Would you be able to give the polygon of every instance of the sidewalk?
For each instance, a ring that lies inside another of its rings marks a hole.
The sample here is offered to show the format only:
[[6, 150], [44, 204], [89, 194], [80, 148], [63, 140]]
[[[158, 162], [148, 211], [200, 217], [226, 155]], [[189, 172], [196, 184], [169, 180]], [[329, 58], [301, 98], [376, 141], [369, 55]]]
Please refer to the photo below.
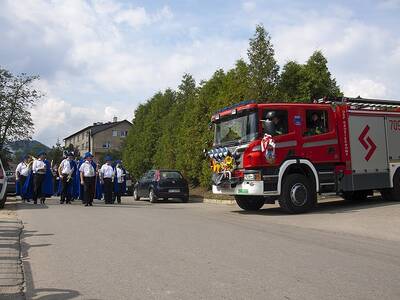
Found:
[[8, 202], [7, 202], [4, 209], [0, 210], [0, 299], [4, 300], [25, 299], [25, 298], [22, 292], [24, 282], [20, 254], [20, 235], [23, 227], [21, 221], [17, 219], [16, 211], [16, 204], [14, 199], [12, 199]]

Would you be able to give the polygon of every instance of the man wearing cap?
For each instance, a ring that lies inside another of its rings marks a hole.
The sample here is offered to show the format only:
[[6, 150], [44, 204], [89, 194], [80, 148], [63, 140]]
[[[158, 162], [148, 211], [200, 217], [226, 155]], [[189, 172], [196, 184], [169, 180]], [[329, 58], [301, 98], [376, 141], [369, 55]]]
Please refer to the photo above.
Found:
[[92, 206], [95, 193], [95, 187], [96, 177], [95, 168], [92, 163], [93, 157], [93, 156], [90, 152], [86, 152], [84, 156], [84, 160], [85, 160], [82, 164], [79, 169], [80, 173], [80, 179], [81, 183], [84, 187], [84, 202], [85, 206]]
[[72, 191], [71, 191], [73, 179], [73, 175], [75, 170], [75, 166], [73, 161], [74, 155], [71, 151], [70, 153], [67, 153], [67, 158], [64, 159], [60, 164], [59, 169], [58, 167], [58, 172], [61, 182], [62, 189], [61, 190], [61, 197], [60, 204], [63, 204], [65, 202], [70, 205], [71, 201]]
[[18, 186], [22, 201], [25, 202], [25, 201], [30, 202], [30, 201], [22, 191], [22, 189], [25, 184], [27, 178], [29, 174], [30, 169], [28, 159], [29, 161], [29, 156], [25, 155], [20, 163], [18, 164], [15, 172], [16, 180]]
[[102, 165], [102, 166], [99, 173], [101, 182], [104, 186], [104, 193], [105, 203], [108, 204], [112, 204], [113, 200], [112, 201], [113, 195], [112, 196], [113, 190], [114, 170], [111, 164], [111, 157], [106, 155], [105, 159], [106, 163]]
[[47, 165], [44, 161], [46, 157], [46, 152], [42, 151], [38, 153], [38, 158], [34, 160], [32, 165], [33, 179], [33, 200], [34, 204], [37, 204], [37, 199], [40, 198], [41, 204], [44, 204], [45, 200], [45, 199], [44, 195], [42, 191], [43, 186], [42, 188], [44, 182], [47, 169]]

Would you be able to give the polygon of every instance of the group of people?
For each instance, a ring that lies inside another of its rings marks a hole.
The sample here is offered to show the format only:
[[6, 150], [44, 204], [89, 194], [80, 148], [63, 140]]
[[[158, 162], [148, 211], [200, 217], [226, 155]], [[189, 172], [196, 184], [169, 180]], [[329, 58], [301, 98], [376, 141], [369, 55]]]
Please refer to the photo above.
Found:
[[113, 165], [112, 159], [109, 155], [105, 157], [105, 163], [101, 166], [95, 163], [93, 155], [89, 152], [85, 153], [83, 159], [75, 160], [75, 156], [73, 152], [65, 152], [64, 157], [60, 164], [53, 166], [47, 159], [46, 153], [42, 151], [34, 158], [26, 155], [18, 165], [15, 172], [17, 187], [17, 194], [21, 195], [21, 200], [29, 202], [32, 198], [34, 204], [37, 204], [39, 199], [41, 204], [45, 204], [45, 199], [55, 194], [60, 195], [60, 204], [69, 204], [76, 199], [80, 199], [85, 206], [92, 206], [94, 199], [102, 200], [104, 195], [105, 204], [111, 204], [116, 201], [121, 204], [121, 197], [126, 189], [126, 172], [120, 160], [116, 160]]

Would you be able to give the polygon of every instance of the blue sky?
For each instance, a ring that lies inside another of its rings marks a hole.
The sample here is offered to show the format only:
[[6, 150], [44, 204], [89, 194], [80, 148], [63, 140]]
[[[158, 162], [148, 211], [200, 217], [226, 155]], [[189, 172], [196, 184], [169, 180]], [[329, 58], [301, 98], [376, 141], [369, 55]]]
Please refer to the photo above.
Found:
[[211, 1], [124, 1], [110, 0], [88, 1], [69, 0], [65, 1], [29, 0], [22, 1], [0, 0], [0, 66], [16, 73], [22, 72], [41, 75], [39, 87], [47, 94], [32, 111], [36, 131], [34, 137], [48, 145], [93, 122], [111, 120], [114, 115], [131, 121], [135, 108], [156, 92], [169, 87], [176, 88], [185, 72], [193, 74], [198, 82], [209, 77], [218, 68], [230, 69], [238, 58], [245, 58], [249, 38], [253, 35], [256, 24], [262, 23], [271, 35], [278, 61], [281, 66], [290, 59], [303, 63], [316, 50], [322, 50], [329, 62], [330, 70], [347, 96], [379, 97], [400, 100], [400, 0], [364, 1], [279, 1], [275, 0]]

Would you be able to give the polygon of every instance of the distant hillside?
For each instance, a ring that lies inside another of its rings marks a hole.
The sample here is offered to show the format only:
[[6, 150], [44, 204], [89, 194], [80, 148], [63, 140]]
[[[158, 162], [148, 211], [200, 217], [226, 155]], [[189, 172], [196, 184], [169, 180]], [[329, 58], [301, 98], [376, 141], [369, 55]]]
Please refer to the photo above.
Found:
[[35, 155], [41, 150], [48, 151], [50, 150], [50, 148], [36, 140], [22, 140], [20, 141], [13, 142], [9, 144], [8, 143], [8, 147], [15, 157], [20, 157], [26, 154], [30, 154]]

